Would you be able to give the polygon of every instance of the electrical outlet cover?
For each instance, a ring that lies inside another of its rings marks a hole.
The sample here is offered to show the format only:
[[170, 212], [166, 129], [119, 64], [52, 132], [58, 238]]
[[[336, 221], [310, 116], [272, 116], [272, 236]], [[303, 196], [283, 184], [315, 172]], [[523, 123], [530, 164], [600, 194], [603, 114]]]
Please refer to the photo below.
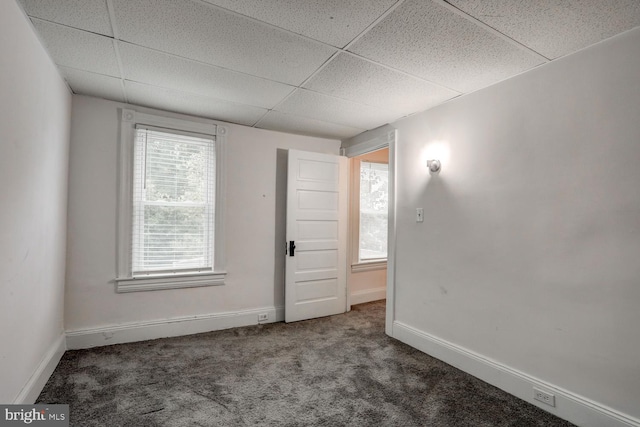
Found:
[[555, 408], [555, 397], [556, 396], [551, 393], [534, 387], [534, 399], [551, 406]]

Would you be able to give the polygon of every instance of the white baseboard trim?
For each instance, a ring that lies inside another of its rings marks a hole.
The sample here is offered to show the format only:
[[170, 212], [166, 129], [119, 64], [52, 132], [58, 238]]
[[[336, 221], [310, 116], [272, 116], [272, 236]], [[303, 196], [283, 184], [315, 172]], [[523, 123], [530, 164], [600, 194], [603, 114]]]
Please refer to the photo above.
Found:
[[34, 403], [57, 366], [66, 349], [65, 342], [65, 336], [63, 332], [54, 342], [42, 359], [25, 385], [15, 399], [13, 404], [25, 404], [30, 405]]
[[[284, 320], [284, 307], [266, 307], [255, 309], [231, 312], [215, 313], [207, 315], [183, 317], [143, 322], [139, 322], [96, 328], [67, 331], [66, 345], [68, 349], [82, 349], [108, 345], [141, 341], [162, 338], [187, 335], [245, 326], [256, 325], [260, 323], [270, 323]], [[269, 320], [258, 322], [258, 315], [265, 313]]]
[[370, 289], [354, 292], [350, 295], [350, 304], [354, 305], [385, 299], [386, 297], [386, 287], [380, 287], [376, 288]]
[[[395, 320], [392, 331], [394, 338], [447, 363], [540, 408], [548, 412], [582, 427], [640, 427], [640, 420], [622, 413], [569, 391], [545, 382], [508, 366], [502, 364], [454, 344], [423, 332]], [[550, 392], [555, 395], [555, 407], [548, 406], [533, 399], [533, 386]]]

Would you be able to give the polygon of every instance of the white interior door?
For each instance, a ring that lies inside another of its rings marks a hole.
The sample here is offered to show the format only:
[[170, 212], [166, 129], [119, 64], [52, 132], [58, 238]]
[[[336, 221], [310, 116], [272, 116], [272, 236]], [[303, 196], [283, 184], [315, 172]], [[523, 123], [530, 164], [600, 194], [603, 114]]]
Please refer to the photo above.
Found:
[[287, 221], [286, 229], [287, 241], [285, 299], [285, 322], [291, 322], [342, 313], [346, 311], [346, 254], [347, 230], [347, 186], [348, 166], [346, 157], [293, 150], [289, 150], [288, 157]]

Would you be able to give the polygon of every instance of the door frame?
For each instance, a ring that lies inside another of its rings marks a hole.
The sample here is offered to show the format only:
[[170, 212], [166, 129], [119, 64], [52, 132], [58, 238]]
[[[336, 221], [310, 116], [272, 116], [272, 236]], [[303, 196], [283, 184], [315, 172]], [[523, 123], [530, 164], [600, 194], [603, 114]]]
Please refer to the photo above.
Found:
[[[396, 167], [397, 134], [398, 130], [388, 124], [379, 128], [365, 132], [342, 142], [340, 153], [350, 158], [389, 147], [389, 194], [388, 235], [387, 277], [386, 290], [386, 306], [385, 333], [393, 337], [393, 322], [395, 318], [395, 276], [396, 254]], [[349, 280], [347, 283], [346, 309], [350, 311], [351, 303], [350, 298], [351, 292]], [[349, 269], [351, 264], [351, 240], [349, 237], [347, 253]], [[349, 168], [349, 179], [354, 171]], [[349, 236], [351, 236], [351, 225], [349, 220]]]

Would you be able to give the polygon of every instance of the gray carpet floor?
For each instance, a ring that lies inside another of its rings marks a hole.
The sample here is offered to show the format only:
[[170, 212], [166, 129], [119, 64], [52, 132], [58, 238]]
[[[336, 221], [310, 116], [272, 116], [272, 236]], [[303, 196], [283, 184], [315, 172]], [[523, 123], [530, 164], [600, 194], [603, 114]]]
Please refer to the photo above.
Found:
[[279, 323], [239, 328], [195, 335], [66, 352], [38, 399], [38, 403], [64, 403], [70, 405], [71, 426], [429, 426], [437, 427], [490, 426], [568, 426], [572, 425], [442, 362], [384, 335], [384, 301], [356, 306], [346, 314], [290, 324]]

